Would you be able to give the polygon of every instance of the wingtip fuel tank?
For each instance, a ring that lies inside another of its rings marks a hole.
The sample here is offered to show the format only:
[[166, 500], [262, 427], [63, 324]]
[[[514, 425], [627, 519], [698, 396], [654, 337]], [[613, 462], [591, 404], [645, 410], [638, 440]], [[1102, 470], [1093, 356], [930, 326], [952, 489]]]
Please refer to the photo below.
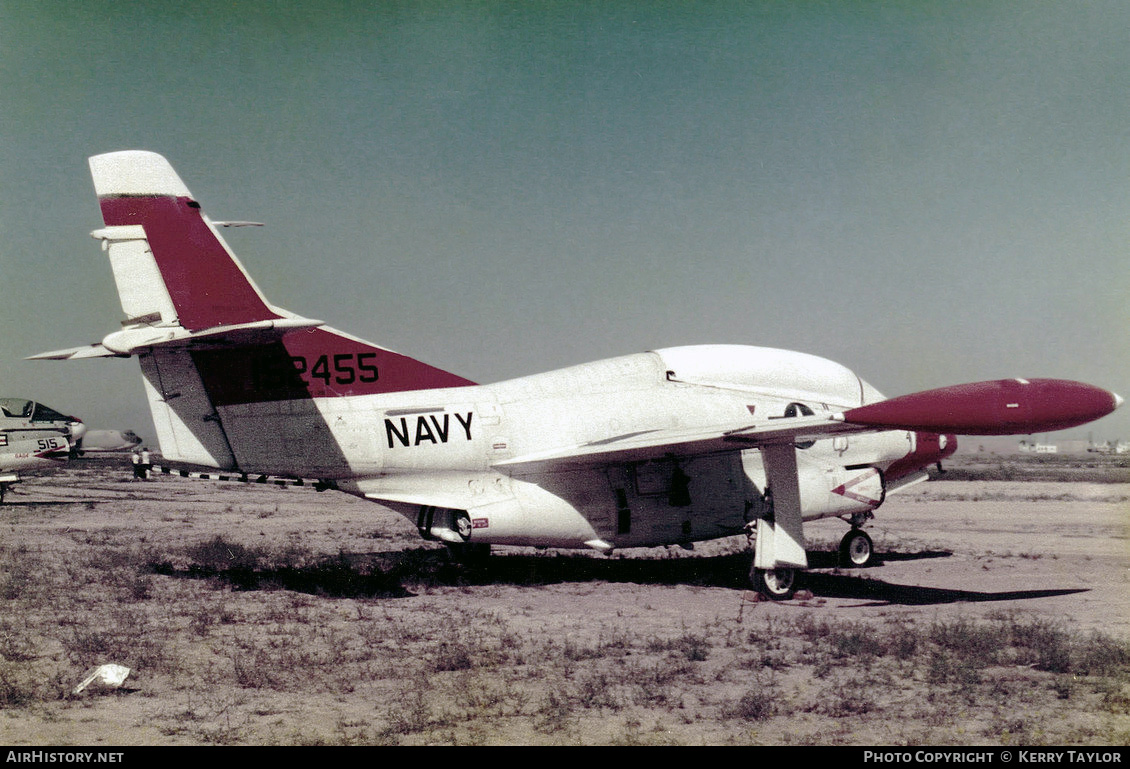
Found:
[[1019, 378], [980, 382], [939, 388], [898, 397], [845, 411], [842, 417], [846, 422], [899, 429], [968, 435], [1013, 435], [1046, 432], [1074, 427], [1109, 415], [1123, 403], [1123, 399], [1114, 393], [1092, 385], [1068, 380]]

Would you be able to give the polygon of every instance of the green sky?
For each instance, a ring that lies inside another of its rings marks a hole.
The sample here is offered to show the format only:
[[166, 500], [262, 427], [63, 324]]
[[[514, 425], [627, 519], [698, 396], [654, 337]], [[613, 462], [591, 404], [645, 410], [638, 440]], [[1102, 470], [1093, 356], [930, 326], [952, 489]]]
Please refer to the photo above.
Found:
[[[69, 2], [0, 0], [0, 351], [3, 394], [36, 397], [93, 424], [153, 434], [134, 362], [24, 362], [26, 354], [99, 340], [122, 320], [107, 262], [87, 233], [101, 224], [86, 165], [88, 155], [132, 147], [166, 154], [212, 218], [262, 220], [267, 228], [230, 232], [230, 242], [271, 301], [483, 383], [650, 348], [699, 343], [741, 343], [803, 350], [841, 361], [889, 395], [960, 382], [1013, 376], [1073, 378], [1130, 394], [1130, 227], [1130, 6], [1117, 2], [565, 2], [245, 3]], [[1121, 412], [1090, 427], [1097, 438], [1130, 438], [1130, 416]]]

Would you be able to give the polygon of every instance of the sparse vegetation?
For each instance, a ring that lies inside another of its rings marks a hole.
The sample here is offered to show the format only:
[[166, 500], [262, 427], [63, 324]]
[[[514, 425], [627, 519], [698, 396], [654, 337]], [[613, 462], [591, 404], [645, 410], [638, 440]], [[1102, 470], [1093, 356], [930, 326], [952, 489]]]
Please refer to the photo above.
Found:
[[[1062, 619], [1024, 611], [867, 613], [824, 611], [801, 600], [786, 607], [745, 603], [740, 552], [708, 559], [605, 560], [510, 553], [488, 571], [453, 567], [439, 548], [417, 545], [367, 552], [315, 547], [289, 536], [271, 540], [254, 526], [220, 534], [198, 530], [167, 501], [151, 508], [150, 520], [176, 534], [139, 538], [135, 527], [61, 525], [35, 538], [12, 526], [15, 535], [0, 541], [0, 706], [9, 718], [64, 720], [89, 697], [70, 693], [79, 675], [95, 663], [118, 662], [134, 669], [126, 693], [115, 697], [115, 707], [136, 706], [134, 721], [154, 730], [151, 739], [197, 744], [402, 744], [445, 743], [752, 744], [757, 743], [1124, 744], [1130, 734], [1130, 643], [1100, 631], [1074, 629]], [[215, 515], [243, 515], [273, 524], [288, 515], [275, 490], [266, 489], [268, 516], [256, 516], [251, 494], [244, 494], [237, 513], [217, 504]], [[726, 612], [690, 620], [662, 604], [673, 600], [686, 607], [724, 595]], [[618, 610], [604, 611], [604, 579], [617, 579]], [[569, 599], [574, 614], [558, 615], [553, 604]], [[673, 621], [643, 621], [654, 615], [678, 618]], [[367, 528], [352, 541], [372, 541]]]
[[945, 472], [930, 471], [932, 479], [942, 481], [1038, 481], [1062, 483], [1102, 483], [1121, 484], [1130, 483], [1130, 455], [1090, 455], [1054, 454], [1002, 455], [973, 453], [959, 455], [946, 461]]

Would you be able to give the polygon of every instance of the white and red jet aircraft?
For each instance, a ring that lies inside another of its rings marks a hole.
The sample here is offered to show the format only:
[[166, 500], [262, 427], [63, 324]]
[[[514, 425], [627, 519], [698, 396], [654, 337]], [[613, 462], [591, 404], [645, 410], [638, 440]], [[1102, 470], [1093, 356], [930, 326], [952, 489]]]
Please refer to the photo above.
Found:
[[39, 358], [138, 357], [163, 457], [226, 472], [306, 479], [386, 505], [413, 520], [424, 538], [444, 541], [457, 551], [495, 544], [597, 549], [684, 544], [747, 532], [756, 536], [751, 577], [759, 590], [776, 599], [792, 596], [797, 569], [807, 568], [803, 522], [837, 516], [851, 525], [840, 549], [850, 564], [867, 563], [872, 543], [860, 527], [889, 494], [927, 478], [924, 469], [953, 453], [957, 434], [1027, 434], [1077, 426], [1108, 414], [1123, 402], [1117, 395], [1094, 386], [1062, 380], [1012, 379], [941, 388], [888, 400], [848, 368], [799, 352], [743, 346], [696, 346], [654, 350], [483, 386], [274, 306], [258, 290], [198, 203], [164, 157], [149, 152], [126, 150], [89, 159], [105, 226], [93, 233], [108, 253], [127, 320], [98, 344], [33, 356]]
[[22, 472], [56, 469], [66, 462], [86, 432], [86, 426], [77, 418], [62, 414], [40, 403], [23, 398], [0, 397], [0, 504], [9, 487], [20, 481]]

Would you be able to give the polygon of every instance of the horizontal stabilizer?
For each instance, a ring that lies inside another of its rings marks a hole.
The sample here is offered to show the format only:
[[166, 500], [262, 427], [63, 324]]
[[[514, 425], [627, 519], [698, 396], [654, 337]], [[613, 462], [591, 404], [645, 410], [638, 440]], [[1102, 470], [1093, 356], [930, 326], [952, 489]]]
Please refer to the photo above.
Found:
[[945, 387], [898, 397], [845, 411], [841, 417], [847, 423], [882, 428], [968, 435], [1014, 435], [1047, 432], [1074, 427], [1106, 416], [1120, 406], [1124, 399], [1111, 392], [1091, 385], [1067, 380], [1045, 379], [1006, 379]]
[[206, 348], [233, 348], [266, 344], [279, 341], [289, 332], [317, 328], [324, 325], [322, 321], [303, 318], [279, 318], [211, 328], [204, 331], [190, 331], [178, 326], [136, 326], [109, 334], [100, 344], [42, 353], [28, 357], [33, 359], [67, 360], [110, 356], [128, 357], [153, 348], [191, 347], [195, 349]]
[[[225, 432], [214, 419], [224, 406], [358, 396], [471, 386], [474, 382], [269, 304], [218, 232], [220, 228], [262, 226], [257, 222], [237, 220], [212, 221], [165, 158], [152, 152], [130, 150], [90, 157], [90, 167], [105, 226], [91, 233], [108, 255], [125, 318], [122, 327], [94, 344], [42, 353], [31, 358], [61, 360], [137, 356], [142, 362], [156, 422], [172, 424], [166, 437], [180, 436], [185, 444], [206, 443], [212, 448], [190, 454], [170, 446], [168, 454], [182, 460], [226, 467], [235, 459], [209, 459], [204, 455], [233, 440], [245, 461], [256, 453], [256, 431]], [[177, 413], [166, 419], [164, 413], [170, 408]], [[168, 405], [174, 396], [179, 398], [175, 407]]]
[[116, 357], [117, 353], [112, 352], [100, 344], [91, 344], [80, 347], [70, 348], [45, 352], [26, 357], [27, 360], [73, 360], [102, 357]]

